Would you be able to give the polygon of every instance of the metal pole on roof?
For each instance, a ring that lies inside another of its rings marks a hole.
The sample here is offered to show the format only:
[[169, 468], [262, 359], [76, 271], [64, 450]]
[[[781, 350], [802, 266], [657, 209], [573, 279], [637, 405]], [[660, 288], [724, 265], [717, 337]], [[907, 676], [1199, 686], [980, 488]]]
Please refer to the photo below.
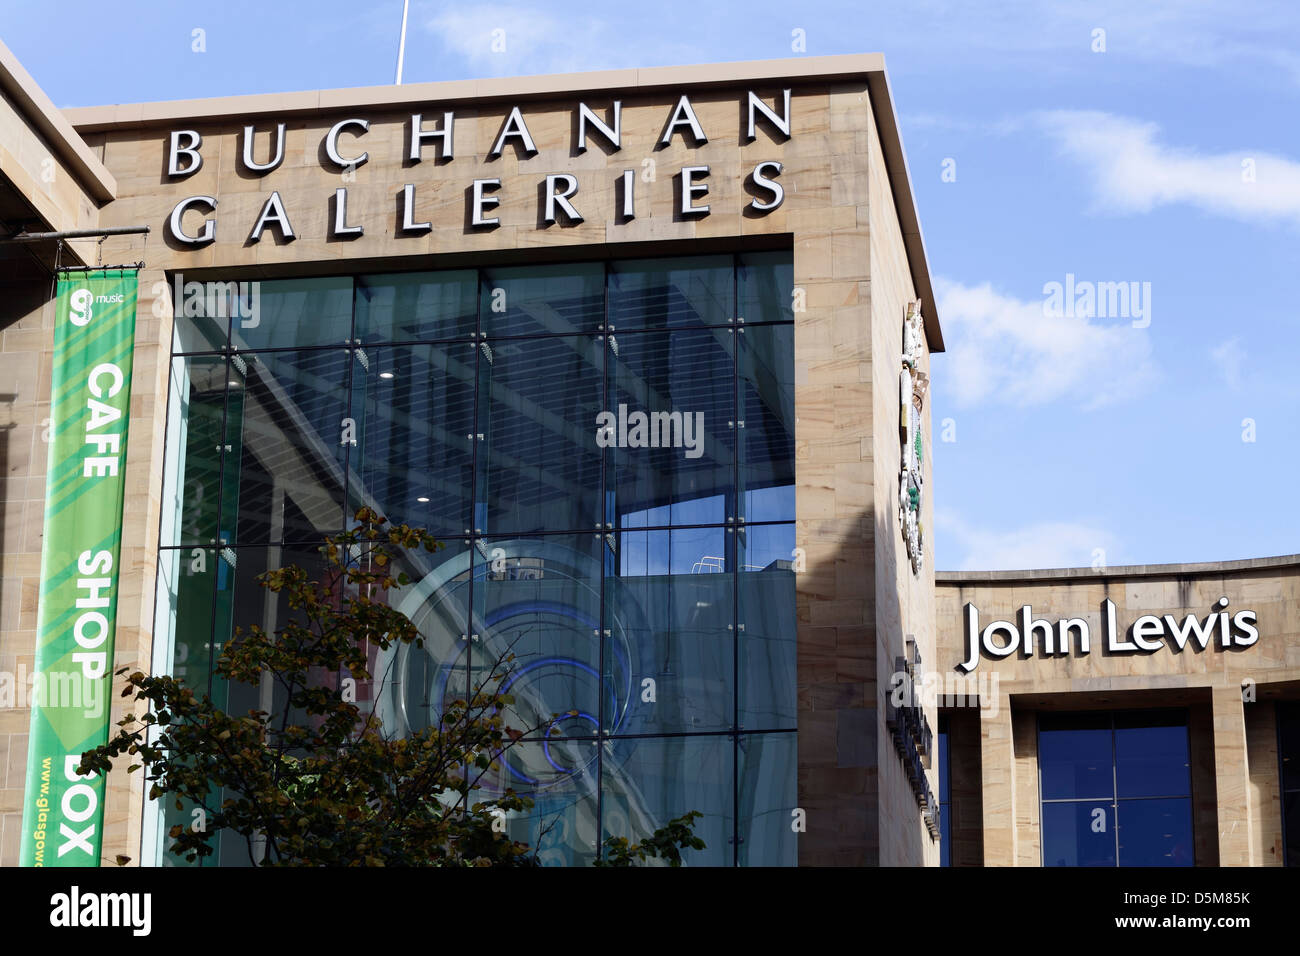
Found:
[[406, 39], [407, 21], [409, 9], [409, 0], [404, 0], [403, 7], [403, 11], [396, 71], [395, 85], [401, 85], [403, 69], [405, 40]]

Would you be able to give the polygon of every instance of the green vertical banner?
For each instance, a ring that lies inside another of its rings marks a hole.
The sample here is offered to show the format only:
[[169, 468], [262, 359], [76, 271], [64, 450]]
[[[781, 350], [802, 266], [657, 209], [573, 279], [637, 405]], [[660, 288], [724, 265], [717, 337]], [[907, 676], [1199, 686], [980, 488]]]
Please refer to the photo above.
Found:
[[132, 362], [137, 298], [137, 274], [129, 269], [61, 273], [58, 280], [41, 578], [20, 862], [23, 866], [99, 866], [101, 850], [105, 794], [103, 777], [77, 775], [82, 752], [105, 743], [108, 737]]

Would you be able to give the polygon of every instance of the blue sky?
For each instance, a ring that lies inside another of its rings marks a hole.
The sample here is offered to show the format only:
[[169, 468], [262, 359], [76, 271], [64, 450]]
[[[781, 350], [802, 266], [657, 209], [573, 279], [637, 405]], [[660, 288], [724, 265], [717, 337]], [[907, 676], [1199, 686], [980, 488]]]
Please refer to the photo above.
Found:
[[[802, 30], [808, 55], [880, 51], [886, 55], [949, 349], [934, 361], [933, 417], [936, 436], [933, 477], [936, 565], [942, 569], [1113, 565], [1233, 559], [1300, 552], [1300, 372], [1300, 312], [1294, 290], [1300, 279], [1300, 5], [1233, 0], [1038, 2], [659, 3], [594, 7], [589, 3], [436, 4], [412, 2], [404, 80], [414, 81], [792, 56], [793, 32]], [[126, 2], [111, 6], [61, 0], [57, 30], [43, 5], [0, 0], [0, 35], [59, 106], [392, 83], [401, 2], [227, 3]], [[1143, 308], [1050, 316], [1045, 286], [1074, 282], [1137, 283]], [[490, 50], [495, 28], [506, 29], [506, 52]], [[193, 52], [195, 29], [203, 30], [205, 53]]]

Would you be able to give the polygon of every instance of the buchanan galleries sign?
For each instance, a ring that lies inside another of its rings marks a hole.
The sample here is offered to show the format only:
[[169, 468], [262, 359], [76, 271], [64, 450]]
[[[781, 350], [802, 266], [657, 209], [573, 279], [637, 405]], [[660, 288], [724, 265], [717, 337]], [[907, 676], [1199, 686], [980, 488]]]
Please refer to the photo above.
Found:
[[[432, 156], [442, 164], [455, 160], [455, 112], [443, 111], [440, 119], [426, 123], [424, 113], [412, 113], [406, 125], [406, 166], [413, 166]], [[321, 145], [327, 169], [341, 173], [347, 183], [354, 171], [370, 159], [363, 143], [371, 122], [362, 116], [340, 119], [325, 134]], [[216, 240], [218, 196], [192, 195], [175, 204], [167, 223], [169, 236], [184, 246], [200, 247]], [[539, 183], [539, 228], [559, 222], [573, 224], [584, 222], [579, 176], [571, 173], [552, 173]], [[615, 100], [599, 113], [584, 102], [577, 103], [573, 149], [579, 155], [600, 139], [611, 155], [623, 149], [622, 101]], [[286, 153], [286, 123], [280, 122], [272, 130], [246, 124], [240, 137], [242, 171], [264, 177], [283, 165]], [[751, 90], [744, 101], [743, 143], [756, 141], [760, 124], [779, 142], [791, 138], [791, 90], [786, 88], [771, 106]], [[709, 216], [709, 165], [684, 165], [674, 176], [674, 214], [686, 219]], [[746, 175], [745, 188], [752, 198], [744, 206], [756, 214], [770, 213], [782, 204], [785, 192], [778, 178], [784, 169], [779, 161], [759, 161]], [[654, 182], [654, 160], [647, 157], [615, 177], [615, 209], [594, 210], [602, 218], [623, 224], [637, 217], [637, 181]], [[501, 178], [473, 178], [466, 190], [466, 220], [476, 232], [501, 225], [496, 212], [503, 194]], [[167, 143], [167, 171], [172, 180], [184, 180], [204, 166], [203, 137], [196, 129], [172, 130]], [[709, 141], [688, 95], [682, 95], [669, 111], [655, 149], [669, 147], [677, 136], [695, 149]], [[540, 153], [520, 107], [516, 105], [507, 114], [485, 160], [498, 159], [508, 147], [526, 159]], [[277, 190], [265, 199], [246, 239], [256, 244], [268, 228], [278, 231], [283, 241], [297, 238], [292, 214]], [[400, 216], [396, 236], [418, 236], [432, 231], [432, 222], [415, 220], [416, 183], [406, 183], [399, 193]], [[355, 238], [363, 235], [363, 226], [348, 221], [348, 187], [335, 189], [329, 237]], [[269, 147], [258, 148], [257, 141], [262, 132], [269, 138]]]
[[[1136, 619], [1125, 634], [1118, 629], [1115, 603], [1107, 599], [1101, 604], [1101, 645], [1104, 653], [1119, 655], [1156, 652], [1166, 649], [1180, 652], [1189, 647], [1204, 652], [1212, 642], [1224, 650], [1252, 647], [1259, 639], [1257, 613], [1245, 608], [1233, 614], [1227, 610], [1230, 600], [1221, 596], [1204, 620], [1191, 613], [1180, 622], [1171, 614], [1141, 616]], [[988, 659], [1007, 658], [1018, 652], [1025, 658], [1033, 657], [1041, 639], [1041, 654], [1046, 657], [1070, 654], [1072, 646], [1081, 654], [1092, 653], [1093, 643], [1088, 621], [1081, 618], [1064, 619], [1055, 623], [1034, 618], [1031, 605], [1022, 605], [1016, 621], [992, 621], [981, 630], [978, 609], [972, 602], [965, 605], [965, 660], [956, 667], [970, 674], [978, 665], [981, 650]]]

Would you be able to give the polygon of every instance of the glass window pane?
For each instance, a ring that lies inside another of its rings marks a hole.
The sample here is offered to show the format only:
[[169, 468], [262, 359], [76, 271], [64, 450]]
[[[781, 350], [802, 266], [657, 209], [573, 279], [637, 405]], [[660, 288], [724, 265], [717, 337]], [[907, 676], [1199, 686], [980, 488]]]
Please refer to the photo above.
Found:
[[395, 524], [406, 523], [439, 534], [463, 534], [472, 522], [473, 486], [474, 377], [477, 348], [471, 343], [436, 346], [371, 347], [357, 350], [353, 369], [352, 407], [357, 443], [349, 458], [348, 513], [353, 515], [360, 506], [369, 506]]
[[1293, 791], [1283, 794], [1283, 810], [1286, 839], [1285, 859], [1288, 867], [1300, 866], [1300, 792]]
[[437, 339], [466, 339], [475, 332], [478, 307], [478, 276], [474, 270], [360, 276], [356, 281], [356, 336], [365, 344], [401, 341], [425, 341]]
[[396, 645], [385, 651], [377, 649], [370, 672], [379, 690], [358, 684], [358, 701], [374, 700], [370, 708], [379, 716], [386, 731], [398, 736], [428, 728], [443, 714], [452, 700], [468, 700], [469, 642], [469, 619], [471, 568], [469, 544], [463, 538], [444, 541], [436, 552], [406, 552], [395, 570], [407, 573], [412, 583], [389, 593], [389, 602], [417, 626], [423, 644]]
[[1078, 798], [1114, 798], [1112, 740], [1110, 716], [1107, 712], [1094, 715], [1041, 715], [1039, 729], [1039, 761], [1041, 777], [1041, 796], [1043, 800]]
[[1116, 779], [1119, 797], [1180, 796], [1190, 794], [1190, 765], [1186, 721], [1182, 715], [1163, 718], [1157, 715], [1137, 716], [1126, 723], [1152, 722], [1144, 726], [1121, 726], [1122, 715], [1117, 715], [1115, 739]]
[[232, 322], [231, 342], [240, 350], [264, 348], [303, 348], [311, 346], [342, 346], [352, 338], [353, 280], [349, 277], [320, 278], [260, 281], [254, 284], [251, 294], [250, 316]]
[[351, 352], [339, 349], [307, 351], [243, 354], [233, 358], [226, 422], [226, 473], [222, 501], [222, 535], [228, 535], [236, 523], [235, 540], [240, 544], [316, 541], [323, 535], [343, 528], [344, 464]]
[[533, 801], [533, 806], [526, 812], [508, 812], [505, 819], [507, 838], [527, 843], [543, 866], [590, 866], [596, 857], [598, 804], [595, 742], [570, 740], [542, 741], [521, 741], [508, 748], [480, 780], [478, 789], [471, 794], [470, 803], [498, 798], [509, 788]]
[[1061, 866], [1116, 866], [1116, 847], [1113, 829], [1115, 816], [1113, 803], [1106, 802], [1091, 802], [1042, 803], [1042, 829], [1043, 865], [1048, 867]]
[[612, 733], [696, 732], [728, 729], [733, 726], [733, 583], [726, 554], [723, 528], [670, 531], [625, 532], [619, 535], [618, 573], [606, 578], [607, 673], [612, 677], [625, 665], [630, 679], [626, 692], [620, 684], [616, 693], [627, 709], [609, 723]]
[[[270, 633], [276, 632], [296, 613], [290, 610], [286, 597], [261, 587], [256, 577], [267, 570], [295, 565], [305, 568], [312, 580], [319, 580], [324, 568], [323, 558], [311, 551], [256, 547], [220, 549], [211, 565], [216, 580], [211, 633], [211, 658], [214, 667], [226, 645], [255, 624]], [[251, 710], [264, 710], [271, 714], [282, 714], [288, 704], [283, 688], [268, 680], [255, 684], [229, 682], [213, 674], [210, 684], [212, 701], [216, 707], [232, 715], [242, 715]], [[251, 862], [246, 838], [231, 831], [222, 831], [213, 841], [215, 852], [210, 865], [225, 866], [250, 866]], [[222, 790], [215, 789], [211, 798], [213, 807], [226, 797]]]
[[939, 780], [940, 842], [940, 866], [945, 867], [951, 866], [952, 834], [950, 795], [950, 783], [949, 742], [946, 717], [941, 715], [937, 737], [937, 768]]
[[798, 861], [797, 835], [791, 825], [794, 820], [792, 813], [797, 808], [797, 735], [793, 733], [742, 734], [739, 745], [738, 815], [739, 847], [739, 864], [745, 866], [796, 866]]
[[604, 267], [602, 263], [590, 263], [501, 268], [483, 271], [480, 304], [481, 327], [490, 337], [548, 334], [574, 334], [594, 332], [604, 323]]
[[232, 318], [236, 313], [241, 324], [251, 319], [253, 304], [261, 302], [256, 293], [257, 284], [252, 282], [242, 284], [211, 281], [183, 281], [177, 296], [177, 283], [172, 280], [173, 314], [173, 353], [185, 353], [219, 351], [226, 347]]
[[667, 328], [702, 325], [725, 325], [735, 317], [734, 299], [735, 285], [733, 262], [730, 256], [620, 261], [609, 263], [609, 320], [617, 331], [641, 328]]
[[1300, 790], [1300, 705], [1279, 702], [1276, 710], [1279, 729], [1282, 784], [1284, 790]]
[[607, 420], [610, 430], [601, 440], [609, 447], [608, 456], [617, 526], [638, 527], [673, 524], [722, 524], [734, 513], [727, 505], [734, 493], [733, 450], [734, 443], [733, 338], [731, 331], [702, 329], [615, 336], [617, 357], [612, 359]]
[[793, 265], [791, 251], [781, 251], [744, 254], [738, 257], [737, 281], [739, 300], [739, 316], [749, 325], [760, 322], [793, 321]]
[[941, 716], [938, 737], [938, 747], [937, 751], [939, 786], [939, 800], [942, 805], [950, 802], [950, 772], [948, 742], [948, 732], [946, 728], [946, 721]]
[[1155, 799], [1121, 800], [1119, 804], [1119, 865], [1124, 866], [1192, 866], [1194, 862], [1194, 849], [1190, 798], [1175, 799]]
[[[209, 693], [213, 661], [211, 638], [216, 600], [216, 584], [220, 571], [217, 549], [208, 548], [185, 548], [160, 551], [159, 562], [155, 640], [165, 642], [169, 665], [168, 672], [201, 695]], [[173, 841], [167, 834], [173, 825], [189, 826], [195, 806], [187, 800], [179, 811], [173, 801], [160, 801], [159, 808], [163, 817], [161, 864], [165, 866], [202, 866], [200, 859], [192, 863], [167, 851]]]
[[221, 474], [221, 436], [225, 412], [228, 369], [224, 356], [195, 356], [173, 359], [167, 447], [168, 501], [164, 503], [164, 518], [159, 546], [179, 544], [215, 545], [218, 535], [218, 503]]
[[[508, 725], [535, 737], [595, 737], [602, 713], [600, 639], [602, 538], [592, 533], [576, 535], [482, 539], [476, 544], [473, 631], [479, 637], [471, 649], [475, 687], [494, 673], [509, 672], [499, 688], [516, 699], [505, 715]], [[608, 716], [627, 701], [627, 670], [610, 661], [605, 672], [610, 676], [603, 705]]]
[[704, 841], [705, 849], [683, 851], [683, 866], [733, 866], [734, 808], [734, 744], [728, 735], [664, 738], [623, 738], [612, 741], [603, 761], [602, 784], [603, 809], [602, 844], [607, 837], [623, 837], [634, 843], [648, 838], [657, 829], [693, 810], [703, 815], [695, 821], [693, 833]]
[[603, 345], [591, 337], [566, 336], [524, 341], [483, 343], [478, 363], [479, 405], [477, 462], [478, 504], [474, 528], [497, 533], [592, 529], [601, 519], [601, 454], [595, 438], [603, 388]]
[[739, 535], [742, 573], [739, 578], [739, 723], [746, 730], [791, 729], [797, 726], [796, 674], [797, 670], [797, 633], [795, 603], [795, 575], [791, 558], [794, 547], [794, 524], [747, 526]]
[[794, 467], [794, 388], [793, 325], [773, 325], [746, 328], [741, 338], [738, 390], [739, 409], [738, 418], [742, 421], [739, 476], [742, 494], [742, 515], [748, 523], [760, 521], [793, 521], [795, 516]]
[[159, 558], [158, 611], [159, 630], [158, 639], [167, 642], [170, 649], [170, 674], [202, 694], [208, 691], [212, 662], [210, 649], [216, 586], [219, 570], [216, 550], [210, 547], [161, 550]]

